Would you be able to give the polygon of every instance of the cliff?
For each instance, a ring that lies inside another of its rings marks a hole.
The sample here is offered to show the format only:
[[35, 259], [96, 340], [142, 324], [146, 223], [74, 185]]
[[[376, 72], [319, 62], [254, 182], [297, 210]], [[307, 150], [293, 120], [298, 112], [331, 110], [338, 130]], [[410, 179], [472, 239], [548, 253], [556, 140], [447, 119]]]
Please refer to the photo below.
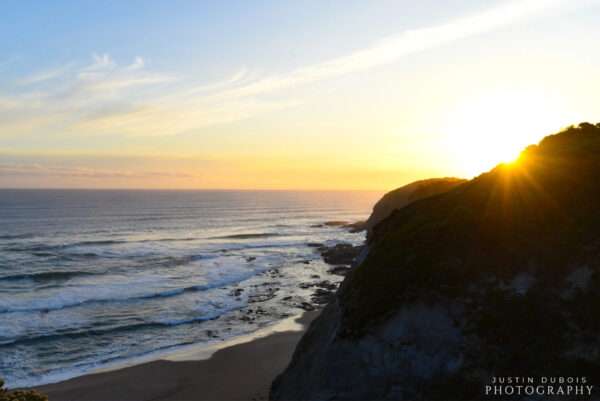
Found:
[[375, 227], [369, 240], [367, 257], [344, 280], [336, 297], [313, 323], [299, 344], [289, 367], [273, 384], [271, 395], [272, 400], [482, 399], [492, 376], [585, 376], [591, 384], [600, 380], [600, 273], [600, 126], [584, 123], [551, 136], [524, 150], [517, 164], [502, 165], [445, 193], [417, 201], [397, 210]]
[[371, 234], [374, 227], [390, 215], [394, 210], [402, 208], [411, 203], [418, 200], [446, 192], [467, 181], [459, 178], [434, 178], [430, 179], [416, 181], [396, 189], [387, 193], [374, 205], [372, 213], [364, 225], [369, 236]]

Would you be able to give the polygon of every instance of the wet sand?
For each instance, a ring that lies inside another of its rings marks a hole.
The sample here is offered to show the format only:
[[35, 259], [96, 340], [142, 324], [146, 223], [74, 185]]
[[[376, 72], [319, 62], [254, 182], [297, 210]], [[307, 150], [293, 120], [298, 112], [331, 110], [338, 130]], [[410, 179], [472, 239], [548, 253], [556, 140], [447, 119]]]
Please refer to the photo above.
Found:
[[[296, 345], [310, 322], [318, 315], [318, 311], [304, 313], [296, 322], [303, 324], [303, 330], [276, 332], [254, 340], [220, 349], [207, 360], [181, 360], [186, 358], [180, 354], [175, 360], [159, 360], [111, 371], [86, 375], [59, 383], [41, 386], [37, 389], [49, 395], [50, 401], [120, 401], [129, 400], [134, 401], [235, 400], [267, 400], [272, 380], [288, 365]], [[192, 354], [189, 359], [195, 359]]]

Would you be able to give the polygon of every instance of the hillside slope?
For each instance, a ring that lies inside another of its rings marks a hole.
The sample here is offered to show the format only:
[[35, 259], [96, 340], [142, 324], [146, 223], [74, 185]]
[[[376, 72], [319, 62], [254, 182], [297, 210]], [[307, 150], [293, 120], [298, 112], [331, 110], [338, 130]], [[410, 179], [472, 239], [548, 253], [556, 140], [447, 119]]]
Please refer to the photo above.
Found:
[[364, 225], [369, 235], [374, 227], [390, 215], [394, 210], [399, 209], [417, 200], [436, 195], [446, 192], [467, 181], [463, 179], [447, 177], [449, 178], [435, 178], [417, 181], [403, 186], [387, 193], [374, 205], [372, 213]]
[[481, 399], [491, 376], [584, 376], [593, 384], [600, 379], [600, 254], [600, 126], [585, 123], [546, 138], [538, 145], [527, 148], [516, 165], [502, 165], [444, 194], [420, 200], [394, 212], [373, 230], [366, 259], [344, 281], [335, 299], [313, 323], [298, 346], [290, 366], [274, 383], [271, 396], [274, 400], [463, 399]]

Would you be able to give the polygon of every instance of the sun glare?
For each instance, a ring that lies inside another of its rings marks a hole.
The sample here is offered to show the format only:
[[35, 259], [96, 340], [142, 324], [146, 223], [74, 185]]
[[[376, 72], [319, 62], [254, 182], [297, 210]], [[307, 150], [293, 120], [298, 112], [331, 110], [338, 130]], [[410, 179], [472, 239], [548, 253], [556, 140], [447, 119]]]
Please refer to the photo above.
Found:
[[538, 94], [519, 91], [512, 92], [498, 92], [470, 98], [458, 103], [449, 116], [445, 125], [447, 144], [446, 151], [461, 174], [467, 177], [471, 177], [488, 170], [498, 164], [514, 162], [525, 147], [538, 141], [544, 136], [561, 127], [558, 121], [562, 120], [557, 102], [542, 93]]

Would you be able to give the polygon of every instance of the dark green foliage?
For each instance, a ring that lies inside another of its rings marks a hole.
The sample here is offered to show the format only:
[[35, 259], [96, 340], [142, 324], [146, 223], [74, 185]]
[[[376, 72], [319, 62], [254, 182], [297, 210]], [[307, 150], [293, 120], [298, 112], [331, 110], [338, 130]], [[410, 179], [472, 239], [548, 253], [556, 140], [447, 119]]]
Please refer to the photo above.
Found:
[[0, 378], [0, 401], [48, 401], [48, 397], [34, 390], [16, 390], [10, 391], [4, 388], [4, 381]]

